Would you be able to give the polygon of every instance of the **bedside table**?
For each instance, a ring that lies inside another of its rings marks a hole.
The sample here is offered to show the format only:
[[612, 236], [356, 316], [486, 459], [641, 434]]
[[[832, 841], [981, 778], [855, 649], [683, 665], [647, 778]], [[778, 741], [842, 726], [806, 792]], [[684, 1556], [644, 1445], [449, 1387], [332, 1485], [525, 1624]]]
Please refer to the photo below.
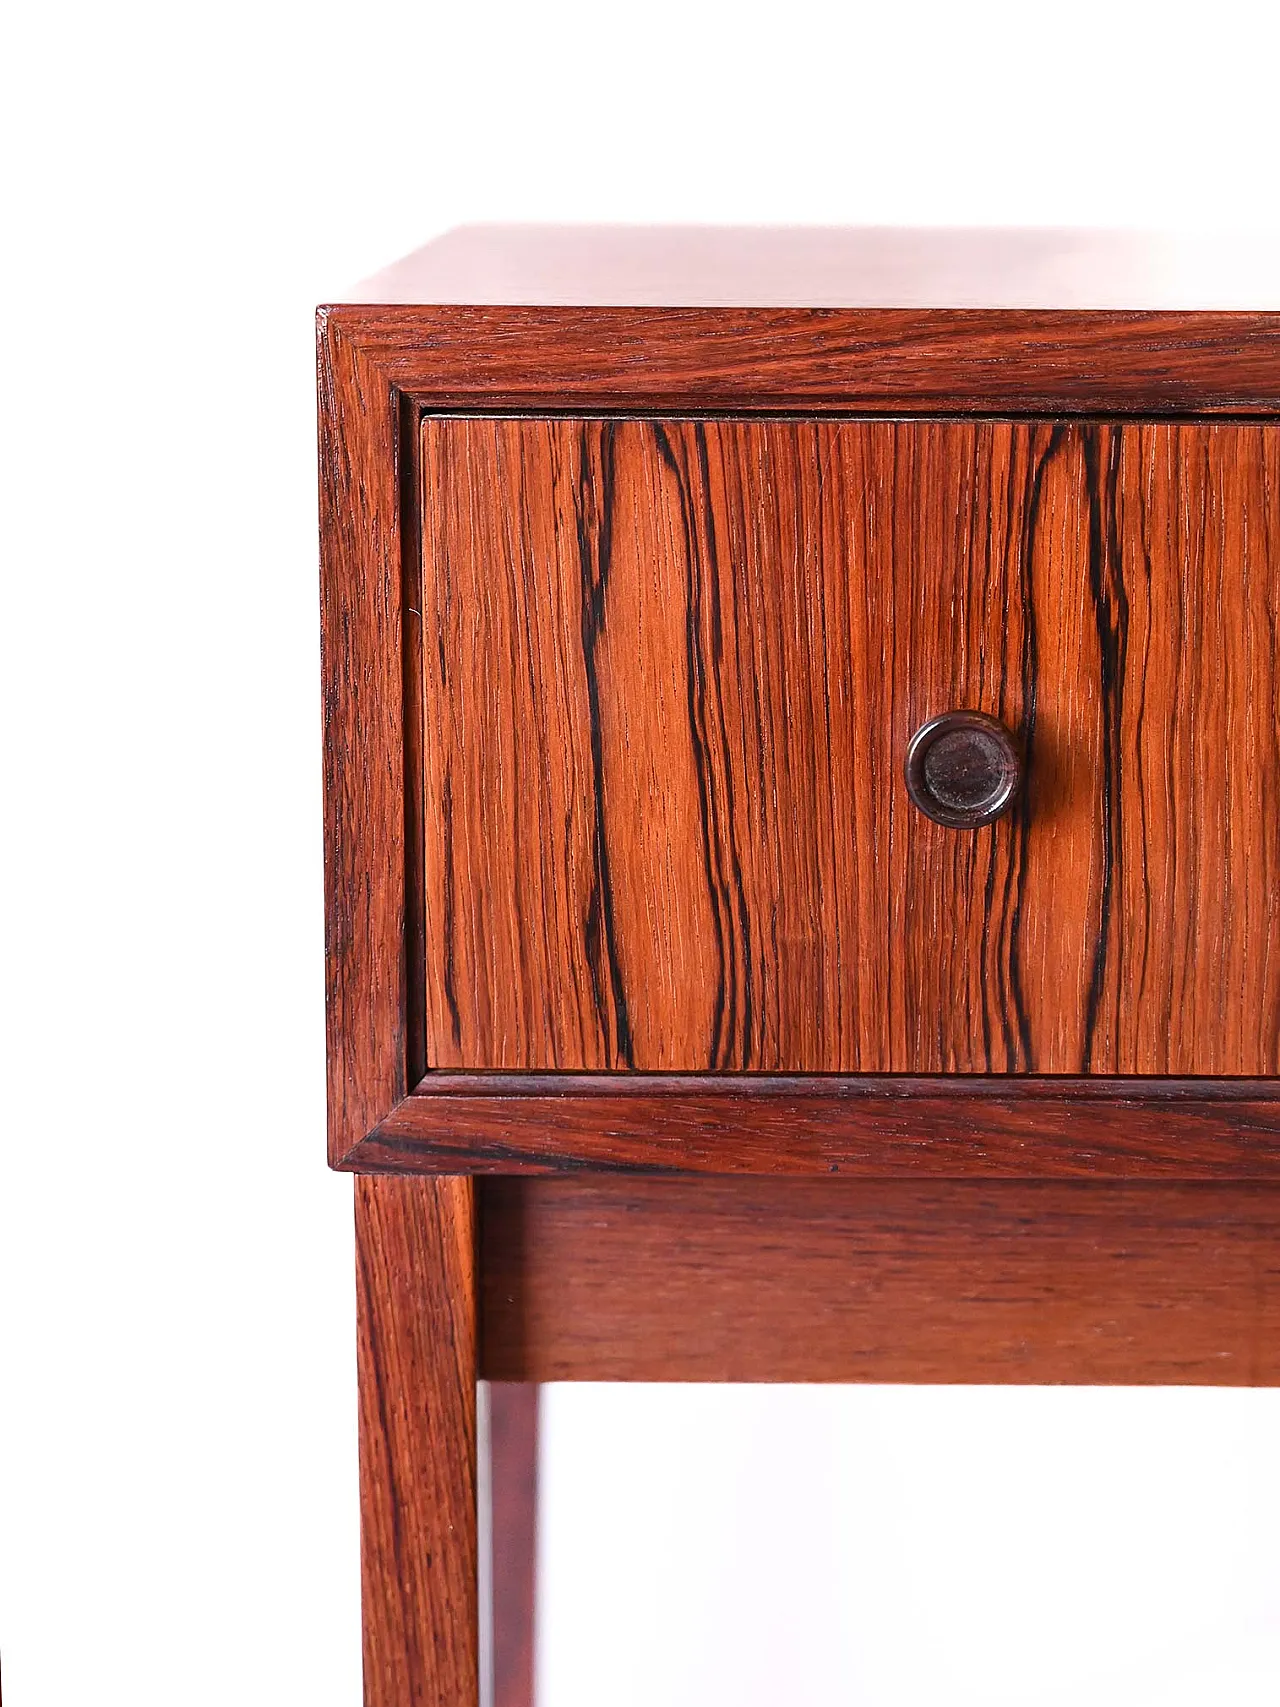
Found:
[[593, 1380], [1275, 1383], [1280, 1372], [1280, 290], [1239, 284], [1223, 254], [1180, 296], [1159, 245], [1063, 233], [473, 229], [442, 239], [319, 316], [331, 1160], [356, 1178], [366, 1703], [473, 1705], [479, 1692], [476, 1383]]

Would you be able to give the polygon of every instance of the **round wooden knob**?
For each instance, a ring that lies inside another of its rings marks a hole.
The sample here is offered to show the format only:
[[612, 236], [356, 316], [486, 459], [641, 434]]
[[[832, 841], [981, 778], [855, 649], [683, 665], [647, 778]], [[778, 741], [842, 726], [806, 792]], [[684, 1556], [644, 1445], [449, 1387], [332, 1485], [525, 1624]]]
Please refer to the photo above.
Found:
[[975, 828], [995, 820], [1008, 809], [1019, 787], [1021, 760], [1013, 735], [995, 719], [975, 711], [953, 710], [934, 718], [917, 730], [909, 743], [906, 760], [906, 784], [913, 803], [932, 820], [948, 827]]

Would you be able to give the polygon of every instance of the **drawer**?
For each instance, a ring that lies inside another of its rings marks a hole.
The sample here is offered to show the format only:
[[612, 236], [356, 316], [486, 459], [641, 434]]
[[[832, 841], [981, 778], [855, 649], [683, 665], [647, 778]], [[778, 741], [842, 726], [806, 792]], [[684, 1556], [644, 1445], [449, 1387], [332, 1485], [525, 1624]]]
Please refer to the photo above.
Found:
[[[432, 418], [421, 424], [420, 752], [421, 995], [429, 1067], [543, 1070], [1268, 1075], [1280, 1065], [1280, 812], [1276, 626], [1280, 587], [1280, 428], [1263, 424], [967, 420]], [[1006, 726], [1020, 755], [1020, 785], [1006, 814], [975, 829], [936, 823], [912, 802], [904, 767], [914, 731], [953, 708], [983, 712]]]

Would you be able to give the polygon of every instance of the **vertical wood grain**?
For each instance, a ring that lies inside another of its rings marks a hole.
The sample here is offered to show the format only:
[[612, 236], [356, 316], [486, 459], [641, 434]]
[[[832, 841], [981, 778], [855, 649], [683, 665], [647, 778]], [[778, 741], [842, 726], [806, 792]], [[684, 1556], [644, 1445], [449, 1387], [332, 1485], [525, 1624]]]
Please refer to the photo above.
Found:
[[360, 1177], [356, 1185], [365, 1707], [478, 1707], [478, 1624], [476, 1478], [476, 1381], [477, 1359], [475, 1219], [472, 1183], [459, 1178]]
[[[1280, 564], [1280, 429], [1259, 425], [978, 421], [433, 419], [422, 425], [424, 869], [428, 1064], [440, 1068], [1258, 1074], [1280, 1071], [1280, 976], [1276, 945], [1280, 812], [1275, 611]], [[1027, 786], [1010, 817], [975, 833], [932, 825], [906, 799], [901, 761], [914, 728], [948, 707], [980, 708], [1004, 720], [1026, 747]]]
[[400, 546], [399, 421], [392, 387], [374, 362], [322, 314], [318, 325], [321, 594], [325, 783], [326, 1004], [330, 1157], [336, 1163], [406, 1093], [406, 1058], [404, 684], [401, 656], [402, 570]]

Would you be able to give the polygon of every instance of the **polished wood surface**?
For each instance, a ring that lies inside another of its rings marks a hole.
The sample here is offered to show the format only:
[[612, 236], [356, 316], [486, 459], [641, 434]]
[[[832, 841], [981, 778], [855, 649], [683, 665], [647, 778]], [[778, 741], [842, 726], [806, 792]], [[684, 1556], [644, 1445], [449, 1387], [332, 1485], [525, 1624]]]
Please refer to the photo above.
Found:
[[[361, 1492], [366, 1707], [478, 1707], [476, 1379], [1280, 1382], [1280, 1026], [1275, 907], [1280, 884], [1275, 590], [1280, 557], [1280, 315], [1264, 269], [1176, 270], [1169, 254], [1051, 234], [707, 234], [460, 238], [318, 316], [330, 1157], [357, 1179]], [[975, 832], [934, 825], [907, 801], [904, 745], [923, 721], [951, 708], [987, 711], [1012, 730], [1025, 771], [1009, 815]], [[499, 1558], [497, 1686], [512, 1707], [531, 1679], [530, 1432], [498, 1398], [497, 1520], [522, 1547]]]
[[961, 1178], [1076, 1178], [1280, 1181], [1280, 1104], [1274, 1080], [1050, 1078], [1032, 1076], [903, 1078], [741, 1074], [516, 1074], [434, 1072], [345, 1158], [343, 1166], [366, 1172], [548, 1173], [597, 1169], [611, 1172]]
[[404, 1099], [424, 1069], [421, 1014], [410, 973], [422, 963], [421, 910], [413, 864], [418, 841], [403, 836], [420, 762], [413, 748], [420, 573], [416, 422], [423, 408], [757, 412], [893, 412], [917, 417], [939, 413], [1212, 412], [1237, 415], [1280, 411], [1280, 316], [1273, 314], [779, 309], [699, 310], [347, 306], [319, 312], [324, 697], [326, 725], [326, 875], [330, 1155], [338, 1166]]
[[567, 409], [736, 412], [947, 414], [1204, 413], [1280, 414], [1280, 313], [1036, 310], [543, 308], [506, 306], [408, 307], [374, 305], [321, 308], [318, 326], [326, 368], [365, 370], [352, 381], [360, 407], [376, 419], [408, 397], [430, 411], [455, 408], [550, 413]]
[[578, 1179], [481, 1181], [481, 1364], [489, 1377], [507, 1380], [782, 1381], [1266, 1385], [1280, 1384], [1280, 1189], [1254, 1186], [723, 1180]]
[[450, 231], [343, 295], [353, 303], [687, 306], [754, 306], [1102, 309], [1280, 309], [1280, 238], [1256, 233], [1169, 234], [1061, 228], [1033, 229], [794, 226], [472, 225]]
[[320, 371], [320, 538], [324, 753], [325, 963], [330, 1160], [336, 1160], [403, 1096], [414, 1078], [405, 1054], [405, 846], [404, 688], [400, 632], [402, 606], [398, 461], [400, 425], [397, 405], [388, 410], [357, 344], [331, 339], [322, 344]]
[[[422, 602], [426, 1055], [433, 1068], [843, 1073], [1268, 1074], [1280, 1068], [1280, 775], [1274, 590], [1280, 579], [1280, 428], [1236, 424], [429, 419], [422, 424]], [[1010, 814], [977, 832], [932, 824], [907, 801], [902, 762], [913, 730], [950, 706], [986, 711], [1015, 732], [1026, 776]]]
[[356, 1181], [359, 1415], [365, 1707], [479, 1707], [476, 1479], [477, 1344], [475, 1214], [472, 1183], [463, 1179], [381, 1178]]

